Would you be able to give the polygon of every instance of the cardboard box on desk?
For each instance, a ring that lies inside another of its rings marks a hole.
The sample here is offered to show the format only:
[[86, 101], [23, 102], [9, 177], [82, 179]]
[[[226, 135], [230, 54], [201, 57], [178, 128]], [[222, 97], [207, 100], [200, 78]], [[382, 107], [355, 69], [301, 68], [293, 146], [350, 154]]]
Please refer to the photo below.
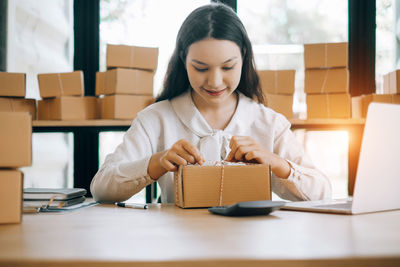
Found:
[[271, 94], [265, 94], [266, 99], [267, 103], [267, 106], [279, 113], [283, 115], [287, 118], [293, 118], [293, 95], [289, 95]]
[[113, 45], [107, 44], [107, 68], [119, 68], [117, 67], [125, 68], [129, 68], [150, 70], [154, 70], [157, 68], [158, 58], [158, 48], [144, 47], [133, 46], [121, 45]]
[[155, 102], [153, 96], [137, 95], [107, 95], [100, 99], [101, 113], [101, 119], [132, 119], [136, 117], [137, 113], [149, 105]]
[[203, 208], [222, 205], [228, 205], [244, 201], [271, 200], [270, 177], [270, 169], [268, 165], [254, 164], [248, 165], [236, 165], [204, 166], [196, 165], [180, 166], [178, 171], [175, 174], [174, 182], [175, 184], [175, 204], [182, 208], [194, 208], [203, 207]]
[[344, 42], [340, 43], [330, 43], [308, 44], [304, 44], [304, 63], [306, 69], [323, 68], [343, 67], [347, 68], [348, 64], [348, 44]]
[[99, 118], [98, 105], [98, 101], [96, 97], [84, 96], [86, 97], [78, 96], [63, 96], [55, 98], [45, 99], [38, 101], [38, 120], [84, 120], [97, 119]]
[[120, 94], [147, 95], [153, 96], [153, 81], [154, 73], [150, 71], [147, 71], [135, 69], [126, 69], [119, 68], [115, 69], [109, 70], [103, 73], [96, 73], [96, 95], [100, 95], [105, 94], [105, 95]]
[[0, 112], [0, 126], [1, 124], [0, 133], [0, 167], [11, 168], [15, 168], [27, 166], [30, 166], [32, 162], [32, 126], [31, 115], [26, 112]]
[[23, 172], [16, 170], [11, 170], [2, 169], [0, 172], [0, 224], [13, 223], [20, 223], [22, 218], [22, 202], [23, 180]]
[[40, 91], [40, 96], [43, 98], [48, 98], [64, 96], [82, 96], [84, 92], [84, 80], [82, 71], [73, 71], [75, 72], [63, 73], [38, 74], [39, 87]]
[[350, 94], [346, 93], [340, 94], [306, 94], [307, 112], [307, 119], [316, 118], [351, 118], [351, 99]]
[[0, 112], [29, 112], [32, 117], [33, 120], [37, 119], [36, 118], [36, 100], [34, 99], [30, 99], [11, 97], [0, 97]]
[[305, 88], [304, 86], [305, 93], [310, 94], [337, 93], [347, 93], [349, 90], [349, 73], [348, 69], [344, 68], [336, 68], [334, 69], [317, 69], [305, 70]]
[[22, 97], [25, 97], [26, 91], [26, 74], [24, 73], [18, 73], [0, 72], [0, 96]]
[[260, 80], [262, 89], [264, 93], [275, 94], [284, 94], [289, 95], [294, 94], [295, 84], [295, 70], [259, 70], [258, 73]]
[[363, 108], [363, 96], [361, 95], [362, 96], [357, 96], [351, 97], [351, 108], [352, 118], [363, 118], [362, 112]]
[[400, 70], [396, 70], [389, 73], [389, 91], [384, 93], [391, 94], [400, 94]]

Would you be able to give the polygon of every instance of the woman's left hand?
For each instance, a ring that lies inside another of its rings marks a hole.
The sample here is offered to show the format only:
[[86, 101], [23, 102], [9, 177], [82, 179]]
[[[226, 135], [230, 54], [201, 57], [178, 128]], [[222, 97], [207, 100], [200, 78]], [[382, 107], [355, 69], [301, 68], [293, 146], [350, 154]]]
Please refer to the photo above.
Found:
[[256, 162], [262, 164], [266, 164], [270, 165], [273, 173], [277, 176], [281, 178], [287, 178], [290, 173], [290, 166], [288, 162], [282, 158], [275, 154], [269, 151], [264, 148], [257, 142], [252, 138], [248, 136], [233, 136], [230, 142], [230, 146], [231, 150], [225, 161], [236, 162], [240, 161], [245, 162]]

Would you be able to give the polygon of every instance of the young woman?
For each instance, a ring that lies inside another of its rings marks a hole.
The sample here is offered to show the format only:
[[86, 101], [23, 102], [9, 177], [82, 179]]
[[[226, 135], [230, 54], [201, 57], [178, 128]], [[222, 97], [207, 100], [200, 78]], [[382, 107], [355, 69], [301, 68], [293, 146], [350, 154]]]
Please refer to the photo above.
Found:
[[256, 162], [270, 165], [273, 173], [271, 183], [273, 191], [282, 198], [290, 200], [312, 200], [332, 197], [330, 181], [321, 172], [316, 169], [290, 130], [290, 123], [281, 115], [263, 105], [263, 97], [255, 68], [252, 47], [244, 27], [236, 14], [228, 7], [222, 4], [210, 4], [194, 10], [183, 23], [177, 36], [176, 47], [170, 60], [164, 83], [164, 88], [156, 103], [140, 112], [125, 135], [123, 141], [112, 154], [108, 155], [105, 161], [91, 182], [91, 191], [96, 201], [124, 201], [154, 181], [158, 181], [161, 188], [161, 201], [165, 203], [174, 202], [173, 171], [177, 170], [177, 166], [196, 163], [202, 164], [206, 161], [233, 161]]

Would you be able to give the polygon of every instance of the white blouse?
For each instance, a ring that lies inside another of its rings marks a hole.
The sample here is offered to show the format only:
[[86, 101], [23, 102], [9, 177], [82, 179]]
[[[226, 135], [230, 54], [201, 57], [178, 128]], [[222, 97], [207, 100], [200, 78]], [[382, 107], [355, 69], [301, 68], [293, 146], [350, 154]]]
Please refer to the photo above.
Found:
[[[150, 158], [154, 153], [168, 149], [176, 142], [181, 139], [185, 139], [198, 147], [206, 161], [222, 161], [230, 152], [229, 144], [231, 136], [250, 136], [258, 142], [266, 149], [287, 160], [291, 166], [291, 173], [287, 179], [282, 179], [272, 175], [271, 181], [272, 191], [282, 198], [289, 200], [313, 200], [331, 198], [331, 185], [329, 179], [316, 168], [304, 151], [302, 146], [296, 139], [290, 129], [290, 124], [284, 116], [263, 105], [256, 102], [240, 93], [237, 108], [227, 127], [223, 130], [215, 130], [211, 128], [193, 103], [190, 93], [189, 91], [169, 101], [169, 100], [158, 102], [142, 110], [133, 121], [131, 126], [124, 136], [123, 141], [114, 152], [106, 157], [105, 161], [91, 182], [91, 192], [96, 201], [114, 202], [126, 200], [154, 181], [148, 175], [147, 170]], [[158, 179], [161, 190], [161, 203], [170, 203], [174, 201], [173, 172], [168, 172]]]

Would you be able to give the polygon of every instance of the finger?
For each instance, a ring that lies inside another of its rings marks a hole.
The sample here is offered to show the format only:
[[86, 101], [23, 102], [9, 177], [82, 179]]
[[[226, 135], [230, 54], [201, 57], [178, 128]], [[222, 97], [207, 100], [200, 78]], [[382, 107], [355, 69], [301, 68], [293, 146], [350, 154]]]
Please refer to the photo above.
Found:
[[195, 157], [192, 155], [185, 149], [182, 146], [174, 150], [176, 154], [180, 156], [180, 157], [184, 159], [189, 163], [190, 163], [194, 164], [196, 161]]
[[234, 156], [235, 160], [240, 161], [244, 160], [246, 158], [244, 158], [247, 153], [251, 152], [254, 148], [251, 146], [239, 146]]
[[178, 154], [174, 153], [171, 153], [167, 155], [167, 160], [174, 164], [175, 165], [179, 165], [177, 166], [181, 165], [186, 166], [188, 162], [182, 157]]
[[233, 136], [231, 139], [229, 146], [232, 149], [226, 158], [226, 161], [233, 161], [235, 157], [235, 155], [239, 146], [244, 145], [248, 145], [252, 144], [252, 140], [250, 137], [246, 136]]
[[172, 163], [165, 158], [161, 158], [160, 161], [162, 167], [168, 171], [172, 171], [172, 172], [177, 170], [177, 166]]
[[266, 164], [267, 161], [263, 159], [261, 151], [251, 151], [245, 155], [245, 160], [249, 162], [259, 163], [262, 164]]
[[183, 147], [188, 154], [189, 152], [189, 155], [194, 157], [195, 162], [192, 163], [196, 163], [202, 164], [204, 163], [204, 159], [197, 147], [196, 147], [189, 142], [185, 142], [183, 145]]

